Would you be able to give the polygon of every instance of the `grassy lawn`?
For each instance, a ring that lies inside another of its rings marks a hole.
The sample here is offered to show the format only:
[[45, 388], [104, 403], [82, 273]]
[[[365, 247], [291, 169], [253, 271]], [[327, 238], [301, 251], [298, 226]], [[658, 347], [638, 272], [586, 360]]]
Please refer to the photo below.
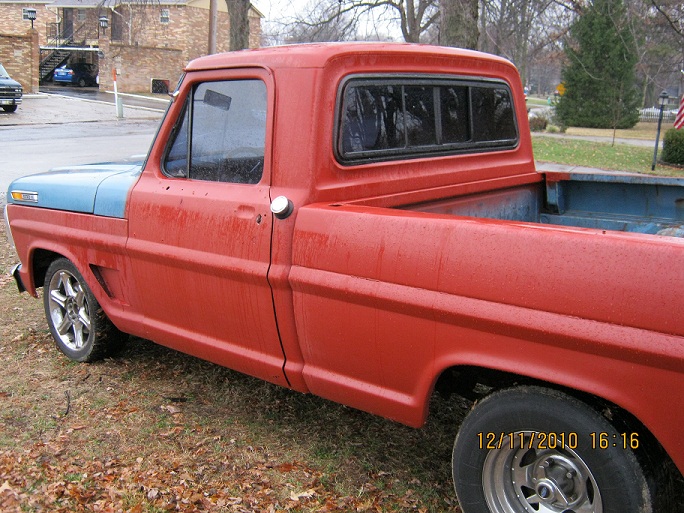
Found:
[[414, 429], [319, 398], [287, 390], [133, 337], [121, 355], [92, 364], [76, 364], [66, 359], [55, 348], [44, 319], [42, 301], [18, 293], [7, 271], [17, 259], [0, 229], [0, 496], [0, 513], [51, 513], [102, 512], [150, 513], [311, 512], [459, 512], [451, 480], [450, 456], [456, 430], [471, 404], [457, 398], [434, 398], [429, 423], [422, 429]]
[[[684, 169], [671, 166], [658, 162], [655, 171], [651, 171], [653, 156], [653, 146], [633, 146], [622, 143], [595, 142], [573, 138], [573, 136], [588, 136], [613, 138], [613, 130], [569, 128], [564, 136], [547, 137], [542, 135], [533, 136], [533, 144], [535, 159], [540, 161], [610, 170], [615, 170], [658, 175], [684, 177]], [[655, 123], [640, 123], [631, 130], [618, 130], [614, 136], [619, 139], [635, 139], [655, 141]], [[659, 149], [659, 156], [663, 152]]]
[[546, 99], [533, 97], [528, 97], [526, 101], [528, 107], [537, 106], [548, 106], [548, 102]]
[[[630, 129], [619, 129], [614, 132], [617, 139], [634, 139], [647, 140], [655, 142], [657, 127], [657, 123], [651, 123], [641, 122]], [[613, 129], [599, 129], [589, 128], [569, 127], [565, 133], [570, 136], [582, 136], [613, 137]], [[664, 121], [661, 128], [661, 134], [660, 138], [661, 144], [665, 132], [672, 127], [672, 124], [666, 124]]]

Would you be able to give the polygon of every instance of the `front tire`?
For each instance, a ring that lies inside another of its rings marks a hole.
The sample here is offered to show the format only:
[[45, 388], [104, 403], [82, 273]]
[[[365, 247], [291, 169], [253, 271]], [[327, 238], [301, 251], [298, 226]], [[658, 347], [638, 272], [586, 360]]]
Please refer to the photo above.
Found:
[[3, 108], [5, 112], [12, 113], [16, 111], [18, 107], [17, 105], [11, 105], [9, 106], [5, 106], [1, 107]]
[[454, 445], [452, 464], [456, 493], [463, 513], [652, 513], [651, 496], [643, 471], [627, 441], [638, 440], [638, 434], [623, 436], [604, 417], [584, 403], [564, 393], [539, 387], [518, 387], [494, 393], [475, 405], [462, 424]]
[[48, 325], [59, 350], [72, 360], [80, 362], [91, 362], [105, 357], [119, 350], [125, 341], [126, 336], [117, 329], [107, 317], [76, 267], [68, 259], [60, 258], [52, 263], [47, 271], [44, 283], [44, 306]]

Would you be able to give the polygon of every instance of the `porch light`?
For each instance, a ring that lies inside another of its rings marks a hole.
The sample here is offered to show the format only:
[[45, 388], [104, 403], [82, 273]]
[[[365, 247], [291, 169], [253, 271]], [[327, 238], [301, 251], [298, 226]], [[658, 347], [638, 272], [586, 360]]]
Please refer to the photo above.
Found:
[[26, 19], [30, 20], [32, 29], [34, 28], [34, 20], [36, 20], [37, 14], [36, 9], [32, 8], [26, 8], [24, 12], [25, 14]]

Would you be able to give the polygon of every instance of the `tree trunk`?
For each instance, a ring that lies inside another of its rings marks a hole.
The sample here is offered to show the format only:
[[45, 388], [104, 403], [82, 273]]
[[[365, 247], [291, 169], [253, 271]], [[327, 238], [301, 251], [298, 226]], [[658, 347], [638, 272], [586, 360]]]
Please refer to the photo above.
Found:
[[248, 13], [250, 5], [250, 0], [226, 0], [230, 23], [230, 43], [229, 47], [230, 51], [242, 50], [249, 47], [249, 22]]
[[478, 26], [478, 0], [441, 0], [441, 14], [442, 20], [440, 38], [440, 44], [447, 46], [456, 46], [471, 49], [477, 49], [479, 33]]

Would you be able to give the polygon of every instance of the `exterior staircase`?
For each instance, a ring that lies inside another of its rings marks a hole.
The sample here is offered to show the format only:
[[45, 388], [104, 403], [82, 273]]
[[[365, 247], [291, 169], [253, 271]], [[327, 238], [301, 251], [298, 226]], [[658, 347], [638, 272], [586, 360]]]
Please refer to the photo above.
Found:
[[[70, 35], [62, 36], [58, 36], [51, 40], [47, 46], [45, 55], [43, 58], [43, 50], [41, 50], [40, 70], [40, 83], [50, 79], [55, 69], [66, 63], [76, 47], [81, 47], [89, 36], [87, 26], [82, 26]], [[58, 25], [55, 31], [56, 35], [60, 33]]]
[[43, 59], [41, 59], [40, 66], [40, 81], [42, 82], [48, 80], [52, 75], [55, 69], [65, 64], [71, 55], [72, 51], [65, 49], [56, 49], [58, 50], [53, 50]]

